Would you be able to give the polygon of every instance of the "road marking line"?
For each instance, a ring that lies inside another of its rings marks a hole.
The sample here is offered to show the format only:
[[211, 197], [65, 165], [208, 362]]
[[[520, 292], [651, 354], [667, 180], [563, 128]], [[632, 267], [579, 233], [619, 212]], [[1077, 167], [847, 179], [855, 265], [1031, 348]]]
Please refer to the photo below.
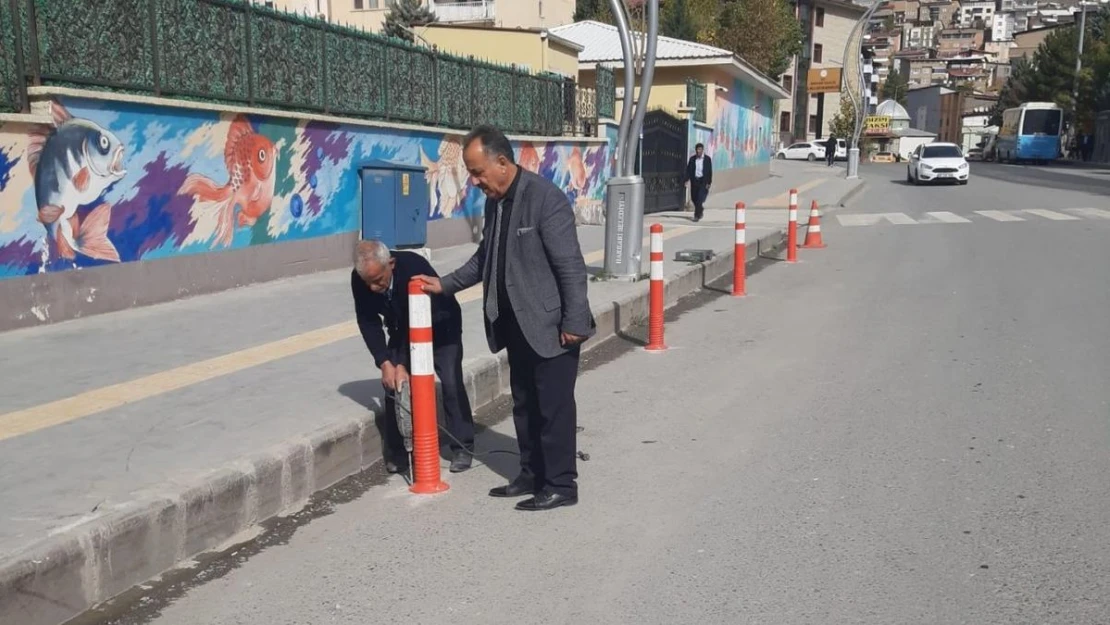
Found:
[[[789, 204], [789, 190], [778, 195], [762, 198], [754, 201], [749, 206], [753, 208], [758, 207], [787, 208]], [[795, 187], [799, 194], [803, 193], [829, 180], [829, 178], [819, 178]]]
[[1067, 220], [1078, 220], [1079, 218], [1074, 216], [1068, 215], [1050, 210], [1044, 209], [1024, 209], [1024, 212], [1043, 217], [1047, 219], [1060, 221]]
[[862, 214], [837, 214], [836, 216], [840, 224], [844, 226], [872, 226], [877, 224], [881, 221], [885, 220], [894, 225], [908, 225], [917, 224], [918, 222], [903, 213], [866, 213]]
[[[207, 381], [354, 337], [359, 334], [357, 322], [351, 321], [325, 327], [267, 343], [116, 384], [86, 391], [72, 396], [0, 415], [0, 441], [68, 422]], [[456, 294], [461, 304], [482, 298], [481, 284]], [[665, 231], [664, 240], [693, 231], [693, 227], [683, 226]], [[587, 264], [604, 259], [604, 250], [596, 250], [583, 256]], [[644, 247], [650, 245], [650, 235], [642, 240]]]
[[935, 211], [933, 212], [926, 212], [925, 214], [943, 223], [971, 223], [970, 220], [948, 211]]
[[987, 217], [996, 221], [1005, 222], [1019, 222], [1026, 221], [1022, 218], [1004, 211], [994, 210], [982, 210], [974, 212], [985, 217]]
[[1072, 209], [1063, 209], [1069, 212], [1079, 215], [1082, 217], [1096, 219], [1110, 219], [1110, 211], [1093, 208], [1074, 208]]

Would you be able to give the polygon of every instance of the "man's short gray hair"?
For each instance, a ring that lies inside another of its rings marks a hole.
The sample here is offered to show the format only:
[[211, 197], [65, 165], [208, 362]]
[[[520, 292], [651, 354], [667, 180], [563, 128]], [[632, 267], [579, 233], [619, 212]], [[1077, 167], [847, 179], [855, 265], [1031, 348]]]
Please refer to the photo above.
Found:
[[515, 163], [513, 149], [510, 141], [502, 131], [492, 125], [484, 124], [473, 128], [463, 139], [463, 146], [464, 150], [475, 140], [479, 141], [486, 156], [493, 158], [503, 156], [511, 163]]
[[358, 243], [356, 247], [355, 269], [358, 274], [365, 279], [367, 270], [374, 264], [383, 266], [389, 263], [391, 257], [389, 248], [382, 242], [378, 240], [365, 240]]

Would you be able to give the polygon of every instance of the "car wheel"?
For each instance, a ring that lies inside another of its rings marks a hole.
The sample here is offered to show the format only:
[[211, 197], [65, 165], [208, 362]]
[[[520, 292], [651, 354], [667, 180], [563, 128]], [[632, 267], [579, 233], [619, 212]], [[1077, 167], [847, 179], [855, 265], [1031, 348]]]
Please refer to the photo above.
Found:
[[808, 161], [812, 162], [816, 160], [816, 158], [815, 156], [812, 152], [808, 154], [807, 159]]
[[777, 159], [781, 160], [785, 160], [787, 158], [786, 157], [785, 153], [780, 153], [777, 155]]
[[909, 168], [907, 168], [906, 175], [906, 181], [910, 183], [914, 182], [913, 181]]

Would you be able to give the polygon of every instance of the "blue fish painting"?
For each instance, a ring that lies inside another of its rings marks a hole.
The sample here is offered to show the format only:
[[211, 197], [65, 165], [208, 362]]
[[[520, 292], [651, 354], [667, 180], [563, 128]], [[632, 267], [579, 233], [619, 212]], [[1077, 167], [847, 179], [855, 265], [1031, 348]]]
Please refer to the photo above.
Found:
[[61, 103], [53, 102], [51, 108], [54, 128], [33, 132], [27, 150], [27, 160], [32, 174], [39, 221], [46, 227], [49, 237], [62, 257], [73, 261], [78, 253], [99, 260], [120, 262], [119, 253], [107, 236], [112, 207], [104, 202], [82, 217], [78, 215], [78, 209], [97, 201], [111, 185], [123, 178], [127, 173], [123, 166], [124, 149], [119, 139], [109, 131], [88, 120], [73, 118]]

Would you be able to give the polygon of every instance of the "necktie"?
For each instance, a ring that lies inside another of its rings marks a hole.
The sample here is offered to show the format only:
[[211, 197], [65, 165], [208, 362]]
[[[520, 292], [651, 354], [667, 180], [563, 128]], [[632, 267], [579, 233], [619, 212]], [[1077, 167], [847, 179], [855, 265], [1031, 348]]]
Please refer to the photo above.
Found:
[[489, 243], [492, 247], [490, 258], [490, 268], [488, 286], [486, 294], [485, 310], [487, 317], [491, 323], [495, 322], [499, 316], [498, 293], [498, 259], [500, 243], [500, 233], [503, 210], [503, 201], [498, 202], [493, 233], [493, 240]]

